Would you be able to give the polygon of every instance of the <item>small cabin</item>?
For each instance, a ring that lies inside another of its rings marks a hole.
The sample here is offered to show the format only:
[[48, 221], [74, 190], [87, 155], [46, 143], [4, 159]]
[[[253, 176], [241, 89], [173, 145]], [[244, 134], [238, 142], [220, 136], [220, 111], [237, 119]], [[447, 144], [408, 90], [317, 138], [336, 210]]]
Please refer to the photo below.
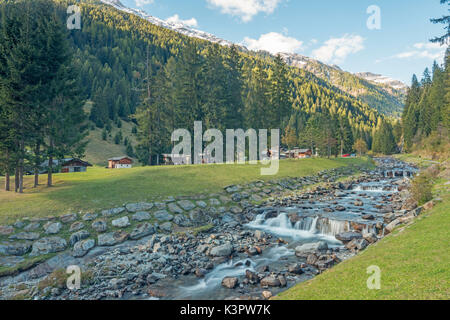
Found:
[[302, 158], [309, 158], [312, 156], [312, 152], [311, 149], [304, 149], [297, 148], [290, 150], [286, 151], [286, 156], [289, 158], [293, 158], [297, 159]]
[[132, 168], [133, 162], [133, 161], [130, 157], [124, 156], [122, 157], [116, 157], [108, 159], [108, 168], [113, 169], [119, 169], [128, 168]]
[[[52, 165], [52, 171], [56, 173], [57, 172], [65, 173], [80, 172], [86, 172], [88, 167], [92, 166], [91, 164], [85, 161], [81, 160], [77, 158], [68, 158], [64, 159], [58, 160], [53, 160]], [[40, 166], [41, 168], [40, 173], [47, 173], [49, 166], [49, 160], [45, 160]]]

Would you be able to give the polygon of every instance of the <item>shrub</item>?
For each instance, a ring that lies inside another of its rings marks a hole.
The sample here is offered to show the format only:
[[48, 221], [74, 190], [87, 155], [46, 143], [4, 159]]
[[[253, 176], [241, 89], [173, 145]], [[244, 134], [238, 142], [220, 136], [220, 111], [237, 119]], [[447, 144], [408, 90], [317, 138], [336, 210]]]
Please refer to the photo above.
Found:
[[426, 173], [422, 173], [414, 178], [412, 182], [411, 189], [412, 196], [415, 201], [417, 201], [418, 205], [421, 205], [431, 200], [432, 198], [432, 187], [433, 185], [431, 177], [427, 174]]

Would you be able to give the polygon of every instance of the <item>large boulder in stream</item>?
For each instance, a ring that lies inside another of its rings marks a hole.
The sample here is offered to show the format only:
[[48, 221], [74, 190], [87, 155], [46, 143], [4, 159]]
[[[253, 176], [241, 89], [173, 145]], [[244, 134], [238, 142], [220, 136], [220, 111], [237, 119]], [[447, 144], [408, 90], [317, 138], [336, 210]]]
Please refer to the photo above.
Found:
[[313, 253], [319, 251], [324, 251], [328, 250], [328, 246], [326, 242], [324, 241], [319, 241], [321, 242], [308, 243], [298, 246], [295, 249], [295, 254], [300, 257], [305, 256], [306, 256], [310, 253]]
[[226, 243], [226, 244], [214, 247], [210, 250], [210, 255], [216, 257], [222, 257], [229, 256], [231, 255], [233, 251], [233, 247], [230, 243]]
[[336, 239], [344, 243], [346, 243], [351, 241], [354, 239], [360, 239], [362, 238], [362, 234], [357, 232], [342, 232], [344, 233], [340, 233], [335, 236]]

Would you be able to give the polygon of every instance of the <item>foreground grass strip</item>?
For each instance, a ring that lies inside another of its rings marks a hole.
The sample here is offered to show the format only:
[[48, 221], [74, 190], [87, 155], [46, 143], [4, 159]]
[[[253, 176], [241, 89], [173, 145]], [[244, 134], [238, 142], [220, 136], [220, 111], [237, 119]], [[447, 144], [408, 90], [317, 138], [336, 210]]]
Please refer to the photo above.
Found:
[[[360, 299], [450, 299], [450, 232], [450, 197], [447, 192], [443, 202], [438, 204], [434, 209], [423, 214], [412, 225], [398, 229], [393, 233], [353, 258], [345, 261], [311, 280], [300, 284], [282, 293], [274, 298], [279, 300]], [[368, 290], [366, 283], [370, 275], [366, 273], [367, 267], [374, 265], [381, 268], [381, 290]]]
[[[232, 184], [242, 184], [258, 180], [268, 180], [286, 177], [297, 177], [311, 175], [322, 170], [351, 165], [367, 163], [367, 159], [320, 159], [288, 160], [281, 160], [278, 174], [274, 176], [260, 176], [261, 165], [208, 165], [139, 167], [131, 169], [113, 170], [97, 167], [89, 168], [86, 173], [55, 174], [55, 187], [49, 188], [42, 186], [32, 189], [33, 177], [27, 176], [25, 182], [25, 194], [17, 194], [0, 190], [0, 224], [13, 222], [17, 219], [25, 216], [32, 217], [42, 217], [52, 215], [60, 215], [68, 212], [93, 211], [122, 205], [126, 203], [142, 201], [150, 201], [169, 196], [202, 194], [220, 192], [226, 186]], [[0, 178], [0, 185], [4, 184], [4, 178]], [[41, 182], [44, 182], [45, 177], [41, 177]]]

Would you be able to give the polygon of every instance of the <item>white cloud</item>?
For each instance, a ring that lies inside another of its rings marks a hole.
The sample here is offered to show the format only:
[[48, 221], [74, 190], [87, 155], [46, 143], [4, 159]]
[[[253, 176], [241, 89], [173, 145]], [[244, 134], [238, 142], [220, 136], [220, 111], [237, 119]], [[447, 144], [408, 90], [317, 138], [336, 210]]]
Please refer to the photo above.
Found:
[[174, 24], [182, 24], [189, 27], [197, 27], [198, 25], [198, 23], [196, 19], [194, 18], [192, 18], [188, 20], [181, 20], [178, 14], [173, 15], [175, 16], [169, 17], [166, 21], [166, 22]]
[[442, 46], [438, 43], [433, 43], [416, 43], [409, 49], [389, 57], [384, 59], [380, 59], [375, 62], [379, 63], [386, 60], [395, 59], [421, 59], [419, 58], [425, 59], [442, 61], [445, 56], [446, 46]]
[[347, 34], [340, 38], [332, 38], [326, 41], [323, 46], [313, 51], [313, 57], [316, 59], [326, 63], [340, 64], [340, 63], [344, 62], [348, 55], [359, 52], [364, 49], [364, 38], [358, 35], [349, 35]]
[[248, 49], [257, 51], [258, 50], [264, 50], [274, 54], [282, 52], [289, 53], [293, 53], [301, 49], [303, 42], [291, 37], [286, 36], [282, 34], [274, 32], [272, 32], [265, 34], [261, 35], [259, 39], [253, 39], [245, 36], [243, 43]]
[[145, 6], [143, 5], [153, 4], [154, 2], [154, 0], [135, 0], [136, 4], [136, 6], [141, 7]]
[[282, 0], [206, 0], [207, 2], [215, 7], [220, 8], [222, 13], [228, 14], [240, 17], [243, 22], [249, 22], [256, 15], [261, 12], [268, 14], [272, 14], [278, 5]]

